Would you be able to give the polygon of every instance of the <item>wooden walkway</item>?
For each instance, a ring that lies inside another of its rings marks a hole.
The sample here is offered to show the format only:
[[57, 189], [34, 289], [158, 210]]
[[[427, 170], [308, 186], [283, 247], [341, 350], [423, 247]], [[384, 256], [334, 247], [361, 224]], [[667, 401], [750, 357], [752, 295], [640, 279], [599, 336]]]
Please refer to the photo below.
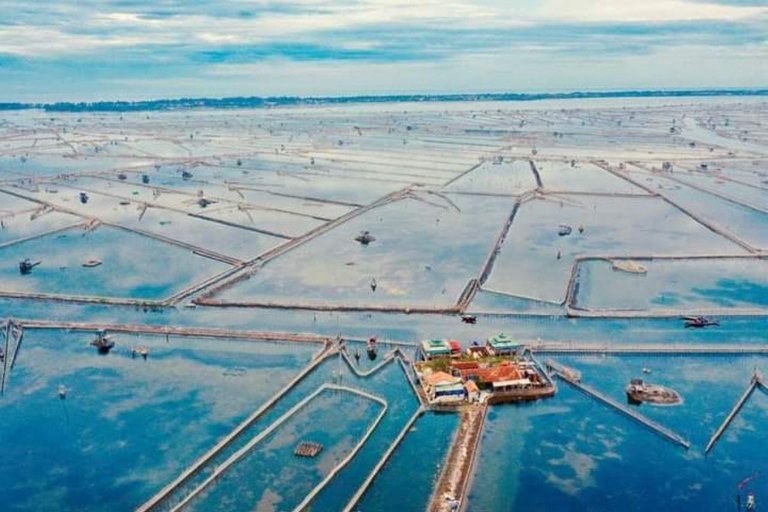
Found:
[[617, 355], [739, 355], [768, 354], [768, 344], [687, 344], [683, 343], [677, 344], [626, 344], [616, 345], [581, 343], [543, 342], [528, 345], [532, 351], [545, 354], [574, 354], [597, 355], [602, 354]]

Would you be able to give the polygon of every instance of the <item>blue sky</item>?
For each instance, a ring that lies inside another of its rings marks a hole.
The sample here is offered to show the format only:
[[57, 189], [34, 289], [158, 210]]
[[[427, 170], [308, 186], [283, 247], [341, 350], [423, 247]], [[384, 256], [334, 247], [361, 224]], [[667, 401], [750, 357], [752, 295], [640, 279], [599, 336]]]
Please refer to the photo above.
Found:
[[390, 94], [405, 93], [574, 91], [579, 90], [661, 88], [768, 87], [768, 0], [278, 0], [227, 0], [212, 2], [193, 0], [79, 0], [75, 2], [0, 0], [0, 101], [34, 101], [130, 99], [189, 96]]

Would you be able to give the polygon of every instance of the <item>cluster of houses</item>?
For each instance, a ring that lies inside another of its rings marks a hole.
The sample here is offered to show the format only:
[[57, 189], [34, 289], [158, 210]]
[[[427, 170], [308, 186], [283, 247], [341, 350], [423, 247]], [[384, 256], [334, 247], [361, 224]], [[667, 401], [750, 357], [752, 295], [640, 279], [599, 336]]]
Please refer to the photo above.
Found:
[[453, 340], [434, 339], [421, 342], [419, 349], [419, 361], [414, 365], [423, 390], [431, 404], [453, 405], [484, 401], [496, 403], [538, 399], [554, 395], [556, 388], [551, 378], [532, 356], [526, 347], [505, 334], [498, 334], [487, 339], [484, 344], [473, 342], [466, 350], [462, 350], [461, 344]]

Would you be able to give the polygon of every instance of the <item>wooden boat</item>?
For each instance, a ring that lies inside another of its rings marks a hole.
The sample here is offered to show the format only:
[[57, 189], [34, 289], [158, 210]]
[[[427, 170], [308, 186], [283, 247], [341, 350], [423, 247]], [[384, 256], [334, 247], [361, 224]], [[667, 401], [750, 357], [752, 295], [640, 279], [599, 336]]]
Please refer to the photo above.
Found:
[[370, 231], [362, 231], [355, 237], [355, 241], [356, 241], [363, 245], [368, 245], [372, 242], [376, 240], [369, 232]]
[[33, 268], [39, 265], [42, 261], [32, 261], [28, 258], [20, 261], [19, 264], [19, 268], [21, 275], [26, 275], [30, 274]]
[[715, 320], [711, 320], [705, 317], [701, 316], [688, 316], [684, 317], [685, 323], [685, 328], [702, 328], [710, 326], [719, 326], [719, 321]]
[[647, 403], [669, 405], [679, 404], [682, 400], [679, 394], [675, 390], [658, 385], [649, 384], [640, 379], [632, 379], [629, 384], [625, 389], [629, 403], [636, 405]]
[[90, 342], [90, 345], [96, 347], [98, 350], [99, 354], [108, 354], [111, 349], [115, 347], [115, 343], [104, 331], [99, 332], [96, 338]]
[[82, 264], [83, 267], [90, 268], [98, 267], [98, 266], [102, 265], [102, 261], [98, 259], [90, 259]]
[[630, 260], [612, 260], [612, 270], [616, 270], [636, 274], [647, 274], [648, 268], [634, 261]]

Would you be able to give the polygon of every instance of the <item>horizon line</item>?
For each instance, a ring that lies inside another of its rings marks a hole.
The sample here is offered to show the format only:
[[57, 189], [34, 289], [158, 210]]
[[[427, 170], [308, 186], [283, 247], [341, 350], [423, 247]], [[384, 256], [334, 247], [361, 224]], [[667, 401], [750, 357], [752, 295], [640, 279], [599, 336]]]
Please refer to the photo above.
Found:
[[677, 97], [754, 96], [768, 96], [768, 87], [738, 88], [627, 89], [596, 91], [546, 92], [486, 92], [464, 93], [414, 93], [305, 96], [298, 95], [264, 96], [232, 96], [214, 97], [210, 96], [190, 97], [160, 98], [140, 100], [99, 100], [91, 102], [58, 101], [54, 102], [0, 102], [0, 111], [27, 110], [36, 110], [69, 112], [82, 111], [133, 111], [165, 109], [226, 108], [270, 107], [274, 106], [359, 103], [384, 103], [474, 101], [533, 101], [555, 99], [598, 99], [602, 98]]

